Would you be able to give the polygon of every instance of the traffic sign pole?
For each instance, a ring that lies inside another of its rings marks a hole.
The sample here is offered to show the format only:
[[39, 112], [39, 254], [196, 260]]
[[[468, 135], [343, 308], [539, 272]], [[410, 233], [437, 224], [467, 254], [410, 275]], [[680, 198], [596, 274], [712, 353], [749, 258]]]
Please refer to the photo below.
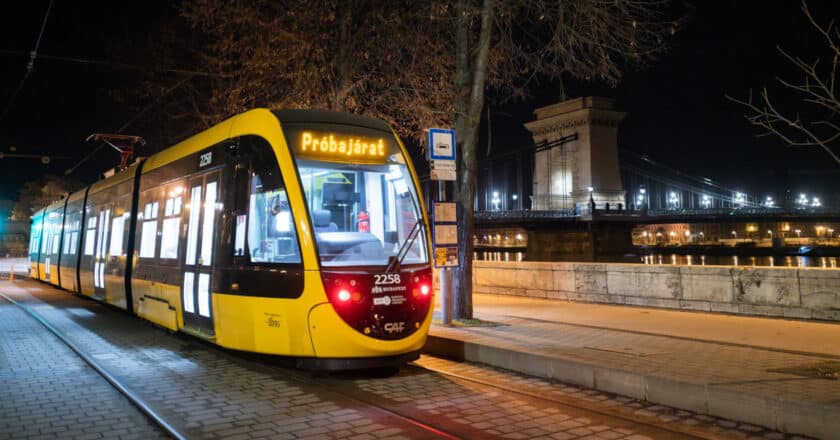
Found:
[[[447, 267], [441, 267], [439, 275], [441, 296], [442, 324], [446, 326], [451, 326], [452, 322], [452, 310], [453, 306], [452, 302], [451, 283], [451, 270]], [[439, 201], [446, 201], [446, 188], [445, 190], [446, 181], [438, 181], [438, 197]]]
[[[429, 130], [429, 141], [430, 179], [438, 181], [438, 202], [446, 202], [446, 181], [456, 180], [455, 149], [455, 135], [454, 130], [433, 128]], [[438, 243], [437, 232], [435, 238], [435, 264], [440, 270], [438, 274], [441, 299], [441, 315], [442, 324], [446, 326], [452, 326], [453, 297], [452, 292], [452, 274], [450, 268], [450, 261], [451, 242]], [[436, 229], [439, 223], [447, 222], [451, 225], [455, 220], [454, 212], [451, 219], [442, 220], [440, 214], [436, 208], [434, 214]], [[444, 259], [439, 258], [438, 254], [442, 250], [444, 254]]]

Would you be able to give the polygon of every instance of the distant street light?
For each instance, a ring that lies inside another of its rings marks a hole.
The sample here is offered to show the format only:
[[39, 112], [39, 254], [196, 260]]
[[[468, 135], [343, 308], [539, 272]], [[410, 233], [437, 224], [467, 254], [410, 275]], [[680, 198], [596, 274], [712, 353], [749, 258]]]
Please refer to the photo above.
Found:
[[798, 239], [800, 236], [801, 230], [799, 229], [795, 229], [794, 233], [795, 232], [797, 236]]
[[797, 200], [797, 205], [798, 205], [803, 208], [808, 206], [808, 199], [806, 195], [807, 194], [802, 193]]
[[499, 193], [496, 191], [493, 192], [493, 197], [491, 201], [494, 207], [494, 210], [498, 211], [499, 209], [499, 205], [501, 201], [499, 197]]
[[734, 197], [734, 201], [735, 207], [743, 207], [745, 203], [745, 197], [744, 193], [740, 192], [736, 192]]
[[679, 206], [679, 200], [675, 192], [672, 191], [669, 196], [668, 201], [669, 207], [672, 209], [677, 209]]
[[813, 197], [811, 205], [813, 207], [820, 207], [821, 205], [821, 203], [818, 197]]
[[701, 206], [704, 208], [709, 208], [711, 205], [711, 198], [708, 196], [710, 195], [703, 194], [701, 200]]
[[767, 196], [765, 200], [764, 206], [770, 208], [774, 207], [775, 205], [775, 203], [772, 197], [771, 196]]

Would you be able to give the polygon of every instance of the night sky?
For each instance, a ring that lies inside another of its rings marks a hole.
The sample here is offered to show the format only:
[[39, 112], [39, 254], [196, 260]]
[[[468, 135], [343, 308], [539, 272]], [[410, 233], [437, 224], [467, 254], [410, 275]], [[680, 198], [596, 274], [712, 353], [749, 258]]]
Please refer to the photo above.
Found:
[[[735, 187], [762, 194], [772, 191], [780, 196], [787, 189], [825, 194], [824, 201], [840, 181], [840, 167], [818, 150], [791, 150], [774, 138], [755, 138], [757, 130], [743, 119], [743, 109], [725, 99], [724, 94], [745, 97], [749, 89], [773, 84], [775, 75], [796, 78], [776, 49], [777, 44], [809, 60], [825, 54], [823, 42], [805, 21], [798, 1], [701, 1], [694, 5], [688, 25], [674, 37], [671, 50], [656, 64], [642, 71], [630, 72], [617, 89], [571, 81], [566, 86], [571, 96], [598, 95], [615, 98], [620, 109], [629, 113], [620, 130], [620, 146], [692, 174], [710, 177]], [[16, 189], [22, 182], [47, 173], [62, 174], [97, 146], [82, 142], [89, 133], [114, 131], [135, 116], [136, 110], [121, 101], [122, 91], [140, 87], [141, 74], [135, 70], [88, 63], [74, 63], [39, 59], [0, 125], [0, 151], [7, 153], [16, 145], [17, 153], [55, 156], [47, 167], [34, 159], [0, 158], [0, 199], [16, 197]], [[54, 2], [38, 52], [42, 54], [76, 57], [88, 60], [106, 60], [122, 47], [118, 42], [152, 35], [161, 21], [177, 14], [171, 2], [149, 1], [145, 2]], [[5, 109], [25, 72], [29, 52], [34, 47], [49, 1], [19, 2], [17, 12], [4, 14], [0, 36], [0, 111]], [[543, 83], [535, 88], [531, 99], [493, 109], [493, 148], [498, 151], [527, 144], [530, 140], [521, 123], [533, 119], [532, 108], [557, 102], [557, 84]], [[103, 149], [70, 177], [89, 183], [117, 160], [117, 153]], [[840, 1], [809, 2], [813, 13], [823, 23], [840, 15]], [[154, 55], [137, 52], [129, 42], [119, 58], [141, 64]], [[144, 135], [129, 128], [124, 133]]]

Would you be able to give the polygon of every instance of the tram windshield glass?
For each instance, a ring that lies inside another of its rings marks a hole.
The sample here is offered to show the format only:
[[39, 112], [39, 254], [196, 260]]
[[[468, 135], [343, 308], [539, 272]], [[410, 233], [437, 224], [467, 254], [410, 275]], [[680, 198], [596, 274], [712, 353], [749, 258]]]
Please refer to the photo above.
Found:
[[370, 129], [307, 125], [286, 127], [287, 138], [294, 155], [304, 191], [322, 265], [327, 266], [376, 266], [388, 264], [389, 258], [401, 252], [405, 254], [402, 265], [428, 262], [425, 231], [417, 191], [405, 159], [392, 134]]

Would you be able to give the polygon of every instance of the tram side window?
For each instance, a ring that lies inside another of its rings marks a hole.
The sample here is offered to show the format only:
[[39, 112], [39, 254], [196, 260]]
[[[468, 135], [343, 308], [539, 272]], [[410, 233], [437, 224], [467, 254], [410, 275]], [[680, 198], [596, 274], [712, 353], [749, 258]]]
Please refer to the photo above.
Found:
[[120, 216], [114, 216], [112, 220], [111, 233], [111, 237], [109, 251], [109, 256], [119, 256], [123, 255], [123, 245], [125, 222], [128, 214], [124, 214]]
[[157, 223], [159, 203], [158, 201], [146, 203], [143, 212], [143, 220], [141, 237], [140, 250], [139, 256], [142, 258], [154, 258], [156, 246]]
[[166, 199], [164, 207], [164, 217], [162, 229], [162, 236], [160, 253], [159, 257], [163, 259], [173, 259], [177, 258], [178, 252], [179, 235], [182, 205], [182, 195], [177, 195], [177, 197], [174, 192]]
[[93, 255], [95, 242], [96, 229], [97, 217], [93, 216], [88, 219], [86, 235], [85, 236], [85, 247], [84, 254], [89, 256]]
[[249, 200], [249, 208], [247, 218], [241, 215], [236, 218], [236, 230], [234, 244], [236, 249], [241, 249], [244, 239], [244, 231], [247, 223], [247, 238], [250, 261], [256, 263], [301, 263], [301, 258], [293, 218], [286, 191], [279, 177], [277, 169], [261, 173], [256, 170], [251, 178]]
[[60, 225], [57, 224], [53, 226], [53, 227], [52, 248], [51, 253], [52, 255], [56, 255], [59, 253]]
[[63, 242], [63, 247], [62, 254], [66, 255], [70, 254], [70, 231], [67, 229], [65, 229], [65, 238]]
[[[65, 253], [69, 255], [75, 255], [78, 243], [78, 239], [80, 226], [80, 220], [73, 220], [70, 224], [70, 228], [66, 236], [65, 241], [66, 249]], [[78, 215], [73, 217], [78, 218]]]

